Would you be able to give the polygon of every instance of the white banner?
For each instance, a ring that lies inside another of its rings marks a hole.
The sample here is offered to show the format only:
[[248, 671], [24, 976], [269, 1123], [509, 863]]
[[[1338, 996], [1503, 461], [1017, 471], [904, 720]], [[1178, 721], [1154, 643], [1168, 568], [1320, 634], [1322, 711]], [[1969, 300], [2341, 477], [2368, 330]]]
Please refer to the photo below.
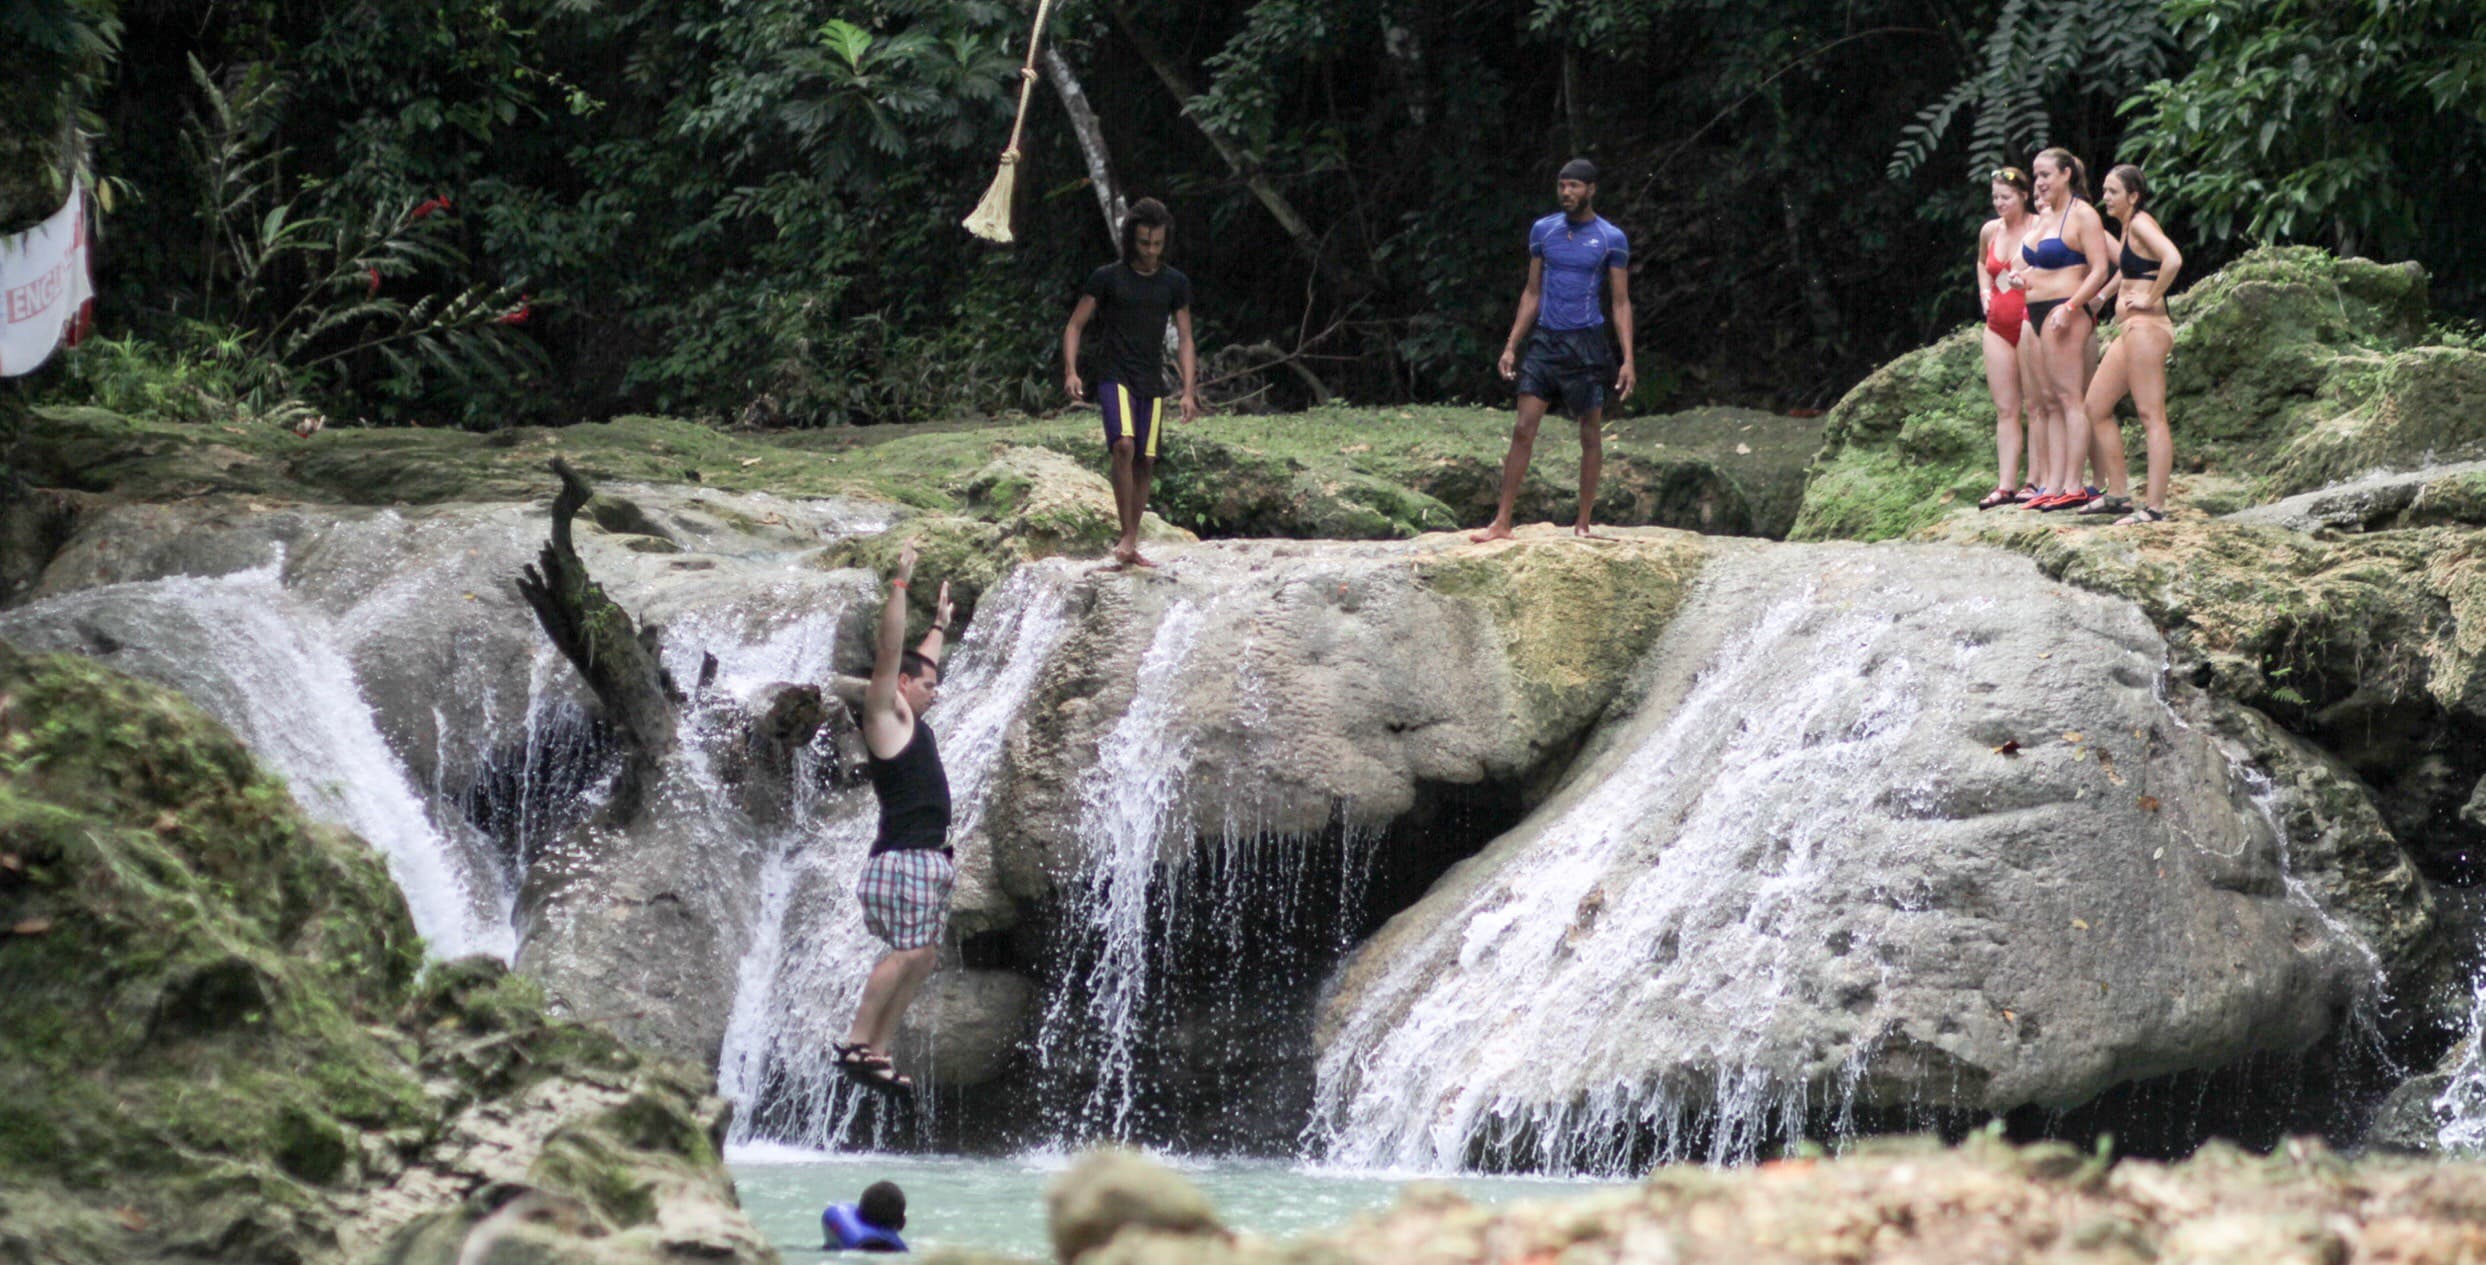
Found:
[[13, 237], [0, 238], [0, 377], [22, 375], [41, 366], [59, 345], [76, 345], [91, 321], [91, 286], [82, 191], [74, 187], [65, 206], [38, 227]]

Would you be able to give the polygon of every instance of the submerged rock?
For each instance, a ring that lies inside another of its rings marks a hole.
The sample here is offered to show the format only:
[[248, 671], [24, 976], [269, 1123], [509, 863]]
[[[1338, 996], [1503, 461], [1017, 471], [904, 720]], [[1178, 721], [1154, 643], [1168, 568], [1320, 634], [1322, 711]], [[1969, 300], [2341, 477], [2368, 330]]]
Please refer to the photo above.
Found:
[[[375, 858], [348, 834], [310, 824], [235, 739], [189, 703], [83, 660], [0, 648], [0, 999], [0, 1256], [70, 1264], [218, 1260], [341, 1262], [364, 1256], [420, 1220], [493, 1187], [523, 1186], [580, 1214], [547, 1241], [568, 1252], [589, 1232], [663, 1239], [705, 1259], [767, 1263], [777, 1257], [737, 1210], [716, 1149], [724, 1112], [694, 1069], [649, 1059], [594, 1030], [545, 1020], [540, 993], [485, 958], [438, 966], [418, 980], [421, 954], [404, 902]], [[460, 1235], [403, 1260], [456, 1260]]]
[[1978, 550], [1791, 548], [1716, 561], [1557, 794], [1356, 951], [1323, 1011], [1318, 1127], [1332, 1159], [1361, 1164], [1635, 1167], [1651, 1158], [1735, 1159], [1879, 1109], [1984, 1112], [2077, 1105], [2115, 1084], [2311, 1048], [2376, 999], [2383, 976], [2374, 941], [2401, 953], [2427, 943], [2431, 905], [2385, 837], [2374, 845], [2398, 876], [2336, 889], [2361, 862], [2293, 847], [2238, 746], [2220, 740], [2206, 703], [2165, 682], [2166, 646], [2134, 606], [2048, 582], [2028, 563]]

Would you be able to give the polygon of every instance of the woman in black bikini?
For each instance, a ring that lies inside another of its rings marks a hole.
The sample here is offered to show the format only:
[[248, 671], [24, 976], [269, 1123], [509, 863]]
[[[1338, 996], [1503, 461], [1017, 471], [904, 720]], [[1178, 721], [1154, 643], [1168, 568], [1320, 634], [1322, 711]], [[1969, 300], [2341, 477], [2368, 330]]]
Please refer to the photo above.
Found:
[[[2028, 176], [2015, 167], [2003, 167], [1992, 174], [1990, 192], [1996, 218], [1987, 222], [1980, 233], [1976, 278], [1985, 321], [1982, 344], [1989, 390], [1997, 411], [1998, 484], [1977, 505], [1981, 511], [2036, 497], [2035, 476], [2047, 456], [2034, 382], [2029, 380], [2021, 348], [2026, 314], [2025, 298], [2013, 281], [2012, 253], [2027, 228], [2033, 192]], [[2022, 449], [2023, 400], [2028, 400], [2028, 463], [2031, 484], [2022, 496], [2015, 490]]]
[[2067, 149], [2049, 148], [2032, 163], [2039, 211], [2021, 247], [2021, 266], [2016, 273], [2028, 296], [2028, 337], [2036, 337], [2041, 381], [2061, 403], [2064, 419], [2053, 437], [2049, 467], [2038, 482], [2051, 493], [2027, 503], [2038, 510], [2076, 508], [2090, 499], [2081, 482], [2081, 467], [2091, 447], [2087, 433], [2085, 345], [2094, 323], [2085, 305], [2106, 283], [2108, 266], [2103, 223], [2085, 200], [2085, 171]]
[[[2109, 483], [2109, 494], [2078, 511], [2083, 514], [2125, 513], [2117, 525], [2159, 522], [2166, 518], [2165, 502], [2172, 463], [2172, 440], [2165, 405], [2166, 365], [2174, 334], [2164, 299], [2180, 272], [2183, 257], [2153, 216], [2142, 209], [2148, 193], [2142, 170], [2130, 164], [2115, 167], [2103, 181], [2102, 208], [2124, 225], [2119, 266], [2122, 282], [2117, 302], [2122, 333], [2108, 349], [2085, 399], [2085, 410]], [[2148, 470], [2143, 503], [2136, 509], [2130, 501], [2123, 438], [2113, 408], [2128, 392], [2144, 426]]]

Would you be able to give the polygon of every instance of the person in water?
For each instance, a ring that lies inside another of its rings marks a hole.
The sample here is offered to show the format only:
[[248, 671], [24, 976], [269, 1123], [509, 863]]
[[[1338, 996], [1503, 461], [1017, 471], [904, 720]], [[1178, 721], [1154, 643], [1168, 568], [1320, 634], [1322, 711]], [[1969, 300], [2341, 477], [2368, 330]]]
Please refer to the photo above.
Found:
[[[1511, 537], [1515, 505], [1542, 418], [1556, 400], [1578, 420], [1582, 447], [1575, 534], [1592, 536], [1592, 514], [1602, 462], [1601, 429], [1609, 379], [1618, 398], [1628, 398], [1635, 386], [1633, 313], [1628, 288], [1629, 247], [1626, 235], [1593, 209], [1599, 169], [1581, 157], [1559, 169], [1556, 191], [1562, 210], [1535, 221], [1529, 236], [1529, 269], [1514, 323], [1497, 367], [1502, 378], [1518, 382], [1517, 418], [1504, 463], [1496, 517], [1470, 537], [1478, 542]], [[1613, 326], [1620, 345], [1619, 369], [1606, 334], [1606, 317], [1600, 306], [1601, 288], [1611, 302]], [[1524, 362], [1520, 355], [1522, 338], [1528, 340]]]
[[1977, 503], [1981, 511], [2036, 497], [2034, 478], [2025, 486], [2018, 482], [2024, 432], [2029, 440], [2028, 467], [2033, 475], [2040, 467], [2044, 450], [2037, 422], [2043, 415], [2031, 407], [2027, 431], [2022, 428], [2024, 381], [2029, 369], [2020, 347], [2026, 316], [2025, 296], [2018, 287], [2009, 256], [2028, 228], [2033, 193], [2029, 177], [2017, 167], [2006, 166], [1991, 173], [1990, 196], [1996, 216], [1981, 228], [1975, 277], [1985, 321], [1982, 345], [1989, 391], [1997, 412], [1998, 481], [1994, 489]]
[[2067, 150], [2052, 147], [2040, 153], [2032, 165], [2038, 209], [2020, 249], [2019, 280], [2027, 295], [2028, 326], [2023, 338], [2035, 337], [2041, 385], [2056, 398], [2062, 410], [2062, 425], [2051, 438], [2050, 464], [2039, 481], [2046, 494], [2028, 503], [2031, 509], [2048, 510], [2076, 508], [2091, 499], [2081, 480], [2081, 470], [2090, 453], [2085, 397], [2087, 372], [2086, 345], [2095, 323], [2087, 304], [2106, 284], [2109, 263], [2102, 220], [2087, 202], [2085, 169]]
[[1169, 317], [1177, 334], [1181, 418], [1187, 425], [1201, 414], [1196, 388], [1196, 353], [1191, 320], [1191, 286], [1187, 276], [1163, 262], [1171, 215], [1157, 199], [1143, 198], [1131, 205], [1122, 228], [1122, 260], [1096, 269], [1087, 280], [1063, 333], [1064, 387], [1073, 401], [1085, 400], [1086, 385], [1078, 369], [1082, 335], [1092, 318], [1102, 320], [1103, 377], [1097, 385], [1121, 533], [1111, 553], [1124, 566], [1153, 567], [1138, 550], [1140, 527], [1150, 491], [1164, 417], [1163, 344]]
[[[2109, 494], [2078, 511], [2083, 514], [2123, 514], [2117, 525], [2163, 522], [2172, 464], [2172, 438], [2166, 411], [2166, 365], [2174, 334], [2164, 298], [2180, 273], [2183, 257], [2156, 219], [2143, 208], [2149, 191], [2141, 169], [2127, 164], [2113, 168], [2102, 183], [2101, 200], [2104, 211], [2123, 225], [2119, 270], [2122, 278], [2117, 304], [2122, 332], [2105, 354], [2086, 396], [2086, 412], [2109, 483]], [[2143, 425], [2147, 450], [2147, 476], [2142, 503], [2135, 509], [2129, 496], [2125, 449], [2114, 406], [2129, 393]]]
[[879, 806], [879, 828], [857, 890], [868, 929], [890, 947], [871, 969], [845, 1042], [834, 1047], [839, 1068], [853, 1081], [878, 1091], [912, 1091], [912, 1080], [896, 1071], [889, 1049], [901, 1017], [935, 966], [956, 874], [946, 834], [951, 820], [950, 790], [932, 731], [922, 717], [939, 686], [941, 654], [953, 611], [946, 581], [938, 592], [933, 623], [914, 651], [901, 649], [908, 623], [907, 593], [918, 553], [911, 543], [904, 548], [880, 618], [874, 669], [864, 693], [863, 728], [870, 780]]
[[822, 1211], [823, 1251], [854, 1251], [904, 1253], [909, 1250], [899, 1234], [906, 1224], [904, 1192], [894, 1182], [878, 1181], [867, 1187], [855, 1203], [832, 1203]]

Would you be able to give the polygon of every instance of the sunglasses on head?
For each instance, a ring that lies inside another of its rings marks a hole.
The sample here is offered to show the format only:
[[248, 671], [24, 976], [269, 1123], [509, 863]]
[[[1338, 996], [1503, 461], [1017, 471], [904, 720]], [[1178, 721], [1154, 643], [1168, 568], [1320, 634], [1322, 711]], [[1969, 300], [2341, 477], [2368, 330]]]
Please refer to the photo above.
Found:
[[2026, 182], [2028, 177], [2016, 167], [2003, 167], [1995, 170], [1991, 173], [1990, 180], [2013, 182]]

